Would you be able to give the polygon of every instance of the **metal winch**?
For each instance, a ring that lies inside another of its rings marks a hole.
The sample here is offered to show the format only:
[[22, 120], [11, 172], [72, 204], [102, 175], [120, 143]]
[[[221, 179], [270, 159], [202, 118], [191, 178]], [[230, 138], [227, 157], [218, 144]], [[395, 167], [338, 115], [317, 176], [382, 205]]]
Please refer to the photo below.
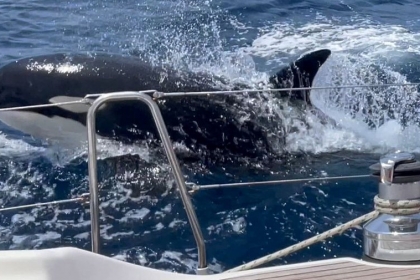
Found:
[[[377, 262], [394, 263], [416, 264], [420, 263], [420, 213], [407, 214], [396, 207], [397, 209], [390, 207], [391, 212], [396, 214], [381, 213], [378, 217], [373, 219], [364, 225], [364, 260]], [[379, 179], [379, 187], [378, 200], [385, 201], [391, 205], [417, 203], [420, 198], [420, 162], [416, 160], [413, 154], [401, 152], [386, 155], [381, 158], [379, 163], [370, 166], [371, 174]]]

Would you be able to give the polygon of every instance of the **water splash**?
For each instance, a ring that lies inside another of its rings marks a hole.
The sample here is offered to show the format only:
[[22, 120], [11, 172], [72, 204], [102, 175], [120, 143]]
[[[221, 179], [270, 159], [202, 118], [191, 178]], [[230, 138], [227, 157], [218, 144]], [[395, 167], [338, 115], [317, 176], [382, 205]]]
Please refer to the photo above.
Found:
[[[344, 24], [335, 20], [319, 16], [315, 22], [300, 25], [291, 23], [278, 23], [261, 28], [261, 35], [253, 41], [252, 45], [242, 48], [244, 52], [255, 56], [264, 57], [268, 66], [283, 63], [288, 59], [287, 53], [293, 56], [316, 49], [327, 48], [332, 49], [333, 55], [321, 68], [314, 82], [314, 86], [361, 85], [391, 83], [410, 83], [406, 75], [397, 71], [398, 63], [403, 64], [407, 62], [404, 57], [420, 54], [420, 49], [414, 47], [420, 34], [411, 31], [401, 26], [381, 25], [363, 18], [351, 18], [352, 25]], [[294, 124], [291, 124], [286, 140], [286, 149], [291, 151], [320, 152], [331, 152], [342, 149], [371, 152], [385, 152], [395, 149], [401, 149], [416, 152], [420, 150], [416, 140], [418, 136], [419, 113], [417, 107], [419, 96], [417, 87], [366, 88], [311, 91], [311, 102], [339, 125], [324, 124], [317, 116], [307, 112], [295, 119]], [[279, 117], [286, 125], [294, 116], [283, 106], [283, 116]], [[279, 111], [270, 105], [262, 103], [261, 106], [270, 106], [272, 111]]]
[[[370, 148], [376, 151], [385, 152], [391, 149], [401, 149], [416, 152], [419, 148], [415, 139], [420, 136], [418, 122], [419, 115], [414, 105], [419, 101], [419, 94], [416, 86], [368, 87], [349, 89], [319, 90], [313, 91], [311, 98], [314, 105], [336, 121], [339, 127], [353, 132], [366, 142], [370, 144]], [[351, 84], [358, 85], [380, 84], [387, 83], [408, 83], [406, 77], [384, 65], [376, 63], [374, 59], [357, 58], [344, 54], [337, 54], [331, 58], [320, 72], [320, 77], [313, 86], [322, 86], [347, 85]]]

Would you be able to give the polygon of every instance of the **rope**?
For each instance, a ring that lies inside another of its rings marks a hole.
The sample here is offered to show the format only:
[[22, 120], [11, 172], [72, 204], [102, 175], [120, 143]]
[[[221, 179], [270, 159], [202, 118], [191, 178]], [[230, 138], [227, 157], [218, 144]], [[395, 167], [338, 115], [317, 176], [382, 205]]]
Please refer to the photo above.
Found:
[[325, 232], [286, 248], [248, 263], [226, 271], [224, 272], [229, 272], [240, 271], [254, 268], [278, 258], [284, 257], [295, 252], [339, 234], [341, 234], [348, 229], [366, 222], [377, 217], [380, 214], [403, 215], [410, 215], [420, 213], [420, 199], [414, 200], [396, 200], [394, 201], [382, 199], [376, 195], [374, 198], [375, 210], [367, 214]]
[[[139, 91], [139, 93], [153, 93], [153, 97], [156, 99], [167, 97], [183, 96], [187, 95], [191, 96], [204, 95], [231, 94], [246, 93], [273, 92], [285, 92], [307, 90], [321, 90], [342, 89], [357, 88], [380, 87], [403, 86], [419, 86], [420, 83], [392, 83], [388, 84], [379, 84], [357, 85], [330, 86], [320, 87], [312, 87], [290, 88], [270, 89], [248, 90], [238, 90], [216, 91], [187, 92], [171, 92], [167, 93], [163, 92], [159, 92], [155, 90], [151, 90]], [[47, 104], [24, 106], [5, 108], [0, 109], [0, 111], [9, 111], [18, 110], [33, 109], [60, 106], [78, 104], [90, 104], [91, 102], [90, 98], [94, 98], [111, 93], [100, 93], [96, 94], [89, 94], [85, 96], [85, 98], [75, 101]], [[113, 92], [112, 94], [119, 93], [117, 92]]]
[[185, 96], [187, 95], [192, 96], [207, 95], [228, 94], [249, 93], [272, 92], [288, 92], [292, 91], [313, 90], [320, 90], [343, 89], [359, 88], [378, 87], [405, 86], [419, 86], [420, 83], [391, 83], [387, 84], [378, 84], [356, 85], [329, 86], [321, 87], [311, 87], [289, 88], [270, 89], [244, 90], [236, 90], [214, 91], [188, 92], [168, 92], [170, 93], [158, 92], [156, 91], [152, 96], [157, 99], [165, 97]]
[[40, 105], [22, 106], [16, 107], [4, 108], [0, 109], [0, 112], [5, 111], [23, 110], [28, 109], [46, 108], [49, 107], [56, 107], [65, 105], [82, 104], [90, 104], [91, 101], [87, 99], [79, 99], [81, 100], [74, 101], [62, 102], [58, 103], [44, 104]]
[[31, 204], [19, 206], [5, 208], [1, 208], [0, 211], [1, 212], [9, 211], [14, 210], [20, 210], [30, 208], [45, 206], [54, 205], [64, 204], [68, 203], [77, 202], [84, 203], [88, 203], [89, 201], [90, 194], [89, 193], [85, 193], [80, 195], [80, 196], [76, 198], [68, 199], [57, 201], [48, 202]]
[[248, 187], [257, 186], [264, 186], [289, 183], [311, 182], [315, 181], [334, 180], [356, 179], [363, 178], [367, 178], [372, 176], [368, 174], [366, 175], [352, 175], [346, 176], [324, 177], [307, 178], [297, 179], [274, 180], [270, 181], [250, 182], [234, 183], [216, 184], [202, 185], [198, 185], [194, 183], [187, 183], [187, 186], [191, 188], [190, 193], [194, 193], [196, 191], [216, 188], [229, 187], [237, 187], [250, 186]]
[[410, 215], [420, 213], [420, 199], [414, 200], [397, 200], [393, 201], [387, 200], [382, 199], [377, 196], [375, 196], [374, 200], [375, 206], [375, 210], [379, 212], [379, 213], [395, 215]]
[[253, 261], [231, 269], [224, 272], [230, 272], [241, 271], [249, 269], [254, 268], [278, 258], [284, 257], [295, 252], [317, 243], [325, 240], [338, 234], [341, 234], [348, 229], [356, 226], [366, 222], [378, 216], [379, 212], [375, 210], [367, 214], [336, 227], [325, 232], [281, 250]]

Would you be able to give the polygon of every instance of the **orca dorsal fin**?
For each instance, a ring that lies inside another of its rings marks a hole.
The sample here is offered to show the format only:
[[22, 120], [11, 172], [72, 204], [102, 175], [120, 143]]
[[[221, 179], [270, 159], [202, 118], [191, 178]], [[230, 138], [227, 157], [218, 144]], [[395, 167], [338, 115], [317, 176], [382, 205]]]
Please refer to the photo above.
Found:
[[[270, 77], [269, 82], [276, 88], [290, 88], [311, 87], [314, 79], [319, 69], [325, 62], [331, 54], [331, 51], [327, 49], [322, 49], [304, 55], [298, 59], [279, 71], [274, 75]], [[310, 105], [309, 95], [309, 91], [293, 91], [290, 96], [292, 99], [296, 99], [303, 100]], [[288, 95], [290, 93], [285, 93]]]

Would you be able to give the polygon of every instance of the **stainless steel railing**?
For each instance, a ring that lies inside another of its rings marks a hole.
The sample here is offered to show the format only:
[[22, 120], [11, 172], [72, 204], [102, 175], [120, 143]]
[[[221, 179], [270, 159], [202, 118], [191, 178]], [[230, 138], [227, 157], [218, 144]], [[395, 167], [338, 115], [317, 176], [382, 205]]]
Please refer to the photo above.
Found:
[[174, 152], [164, 121], [159, 108], [155, 102], [145, 93], [155, 93], [155, 91], [147, 91], [135, 92], [130, 91], [126, 92], [119, 92], [103, 94], [94, 101], [89, 109], [87, 116], [88, 144], [88, 165], [89, 177], [90, 199], [91, 223], [91, 231], [92, 251], [99, 254], [100, 237], [99, 214], [99, 199], [98, 190], [97, 167], [96, 132], [96, 114], [99, 107], [108, 102], [134, 100], [145, 103], [149, 108], [153, 117], [163, 144], [167, 156], [173, 171], [175, 177], [175, 181], [179, 190], [194, 236], [198, 250], [198, 274], [207, 274], [206, 247], [200, 226], [194, 209], [192, 205], [179, 163]]

